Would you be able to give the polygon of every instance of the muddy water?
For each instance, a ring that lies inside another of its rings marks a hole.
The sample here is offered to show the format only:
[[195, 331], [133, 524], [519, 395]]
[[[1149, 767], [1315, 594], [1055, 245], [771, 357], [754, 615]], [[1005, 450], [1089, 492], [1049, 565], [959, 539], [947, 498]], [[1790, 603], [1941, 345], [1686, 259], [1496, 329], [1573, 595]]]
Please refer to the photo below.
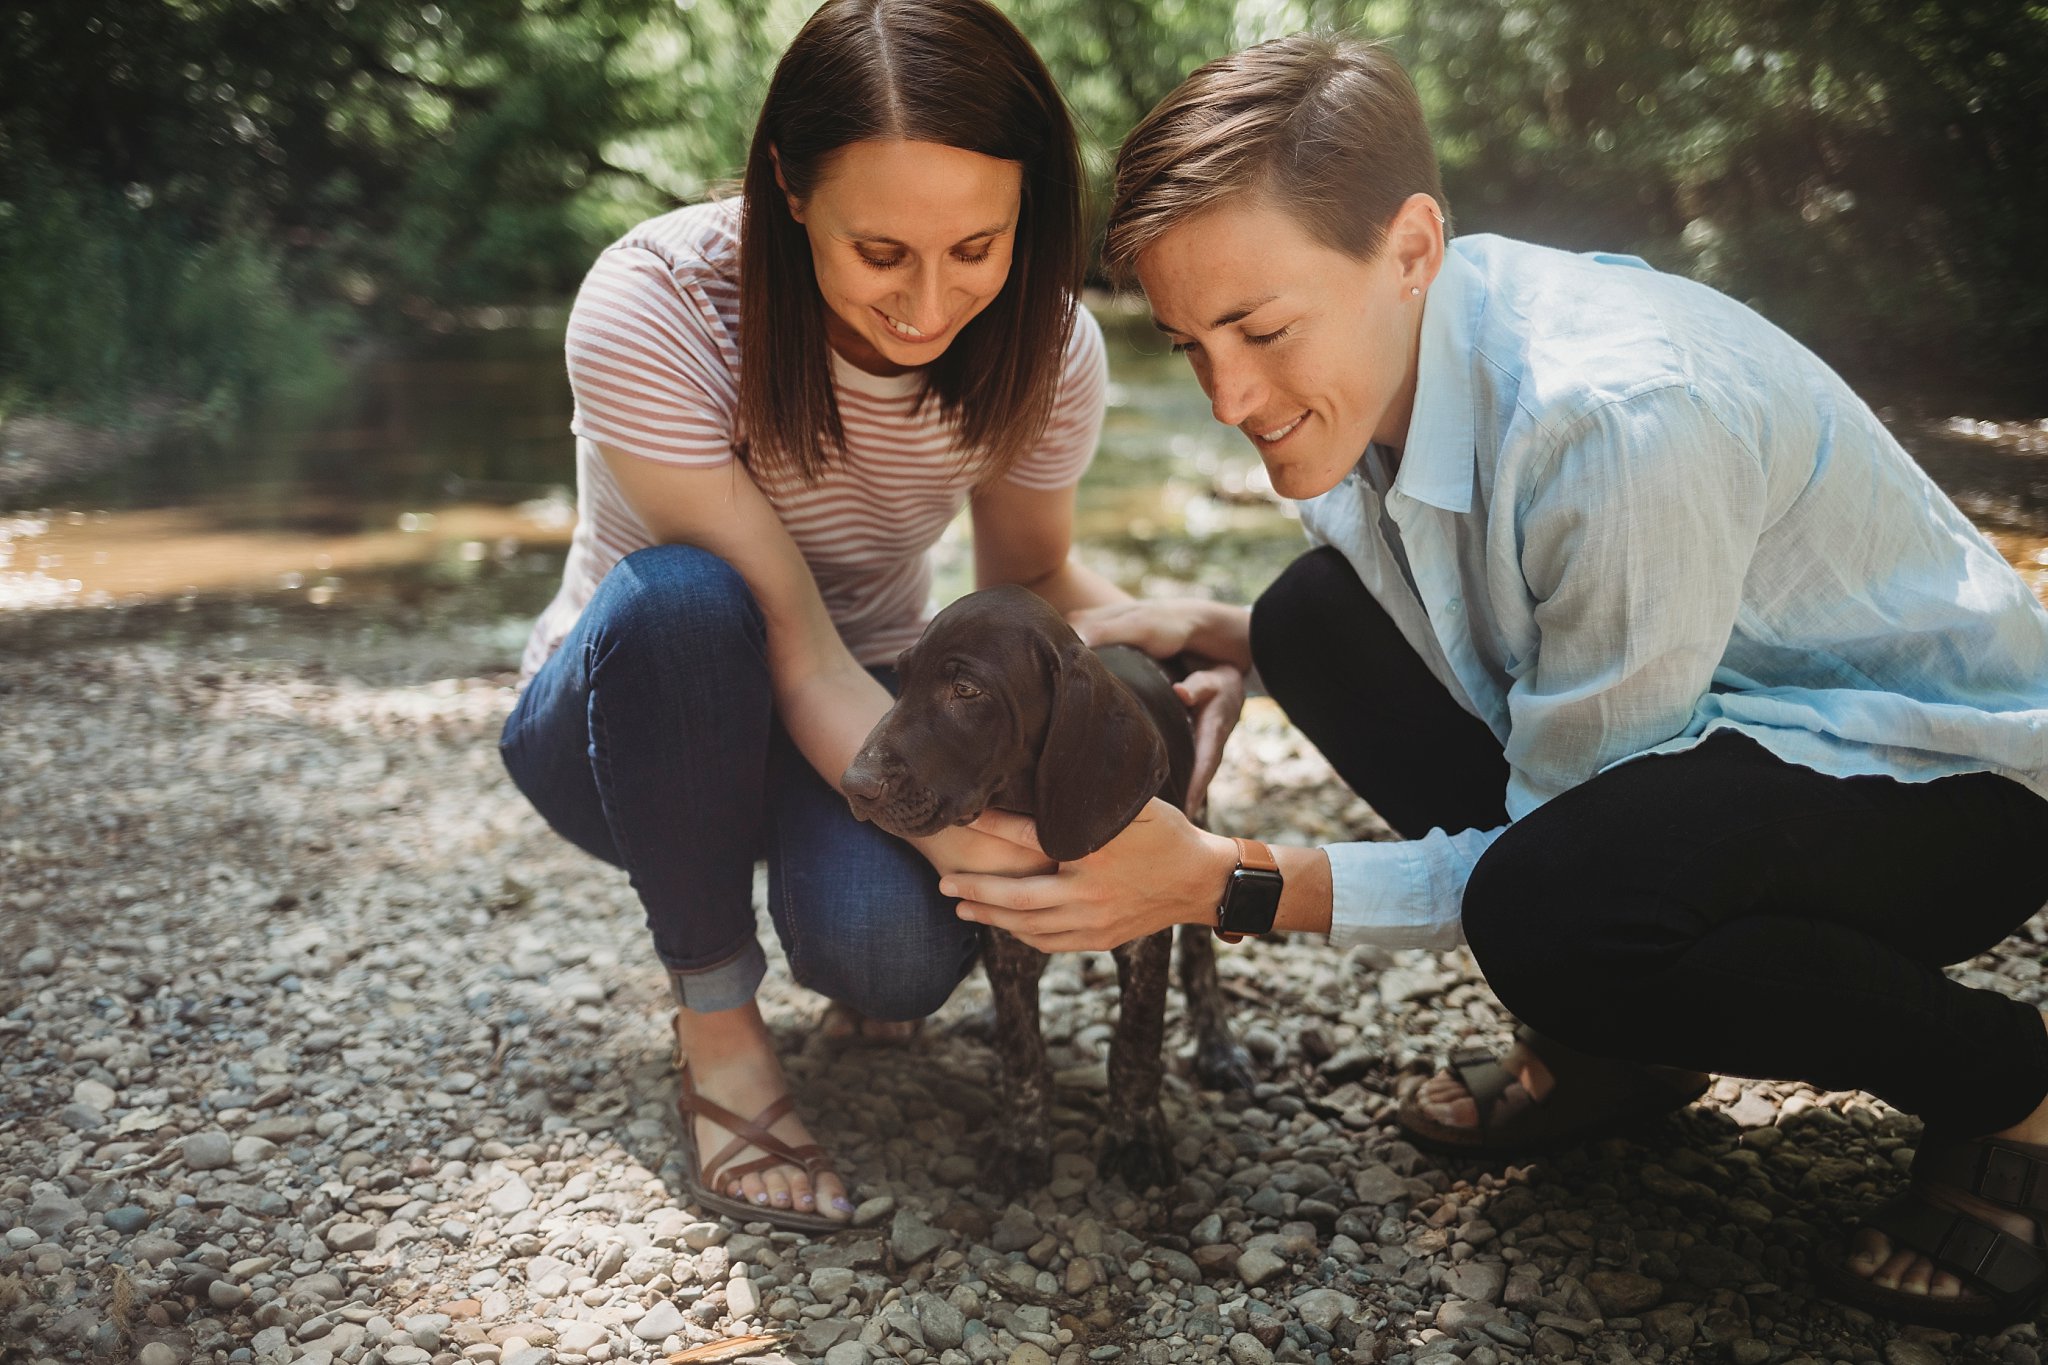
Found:
[[[172, 442], [92, 483], [47, 494], [48, 507], [0, 509], [0, 617], [62, 609], [258, 604], [267, 609], [407, 613], [429, 598], [456, 616], [516, 618], [537, 611], [552, 591], [573, 517], [569, 408], [558, 325], [451, 337], [363, 366], [342, 401], [321, 412], [280, 412], [228, 447]], [[1199, 590], [1245, 601], [1302, 546], [1290, 509], [1273, 499], [1255, 455], [1236, 432], [1216, 426], [1192, 378], [1140, 315], [1108, 308], [1099, 312], [1111, 341], [1111, 401], [1101, 453], [1080, 491], [1079, 534], [1089, 559], [1138, 592]], [[2048, 421], [1993, 423], [1962, 417], [1890, 419], [1901, 439], [2048, 602]], [[972, 567], [961, 525], [940, 546], [940, 595], [968, 588]]]

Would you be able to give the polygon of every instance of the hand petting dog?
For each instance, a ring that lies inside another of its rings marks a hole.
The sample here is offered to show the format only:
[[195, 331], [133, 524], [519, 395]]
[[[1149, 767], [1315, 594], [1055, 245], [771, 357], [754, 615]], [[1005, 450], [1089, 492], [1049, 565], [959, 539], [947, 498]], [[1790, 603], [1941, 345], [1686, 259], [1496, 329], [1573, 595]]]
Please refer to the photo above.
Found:
[[[1231, 839], [1203, 831], [1167, 802], [1153, 797], [1125, 829], [1093, 853], [1034, 876], [950, 872], [940, 883], [942, 893], [962, 898], [957, 912], [966, 920], [1004, 930], [1041, 952], [1107, 950], [1181, 923], [1210, 923], [1220, 891], [1237, 859]], [[1024, 854], [1042, 853], [1031, 817], [990, 808], [967, 827], [1008, 843]]]

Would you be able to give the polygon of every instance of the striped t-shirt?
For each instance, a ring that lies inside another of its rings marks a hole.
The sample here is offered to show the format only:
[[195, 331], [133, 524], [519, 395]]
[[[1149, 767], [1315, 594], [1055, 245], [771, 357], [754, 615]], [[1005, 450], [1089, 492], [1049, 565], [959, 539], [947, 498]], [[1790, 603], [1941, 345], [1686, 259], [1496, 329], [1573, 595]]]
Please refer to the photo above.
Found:
[[[565, 351], [574, 400], [579, 515], [558, 593], [536, 624], [523, 655], [522, 678], [532, 676], [566, 637], [606, 573], [625, 555], [656, 542], [611, 477], [597, 446], [667, 463], [705, 467], [731, 462], [739, 442], [739, 200], [729, 199], [689, 207], [643, 222], [604, 252], [585, 278], [569, 322]], [[921, 374], [879, 378], [833, 354], [834, 385], [846, 442], [818, 485], [754, 476], [806, 561], [840, 637], [862, 664], [887, 663], [918, 637], [932, 612], [929, 550], [966, 501], [973, 485], [936, 403], [920, 405]], [[1005, 477], [1009, 483], [1045, 491], [1077, 484], [1092, 456], [1102, 424], [1107, 375], [1101, 330], [1084, 308], [1078, 310], [1053, 411], [1042, 440]]]

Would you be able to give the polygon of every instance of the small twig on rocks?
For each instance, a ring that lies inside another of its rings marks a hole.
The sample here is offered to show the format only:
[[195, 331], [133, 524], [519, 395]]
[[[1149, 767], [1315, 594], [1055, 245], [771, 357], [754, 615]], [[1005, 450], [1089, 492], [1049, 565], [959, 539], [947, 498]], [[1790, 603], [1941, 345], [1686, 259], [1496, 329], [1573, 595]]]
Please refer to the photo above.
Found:
[[495, 1078], [499, 1073], [510, 1045], [510, 1040], [497, 1022], [491, 1022], [490, 1028], [493, 1044], [493, 1051], [483, 1076], [487, 1079]]
[[146, 1161], [123, 1167], [110, 1168], [104, 1171], [91, 1173], [89, 1178], [95, 1183], [128, 1176], [171, 1164], [181, 1158], [182, 1151], [175, 1146], [169, 1147]]
[[755, 1334], [742, 1337], [731, 1338], [705, 1343], [666, 1356], [669, 1365], [710, 1365], [733, 1360], [779, 1346], [785, 1338], [780, 1334]]

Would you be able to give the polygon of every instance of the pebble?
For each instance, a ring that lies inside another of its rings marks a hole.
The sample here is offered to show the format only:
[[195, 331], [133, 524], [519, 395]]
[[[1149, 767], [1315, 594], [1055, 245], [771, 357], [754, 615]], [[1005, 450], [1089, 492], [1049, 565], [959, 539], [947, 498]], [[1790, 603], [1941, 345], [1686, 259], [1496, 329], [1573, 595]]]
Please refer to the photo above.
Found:
[[54, 1188], [48, 1188], [36, 1195], [23, 1215], [23, 1221], [26, 1227], [47, 1240], [55, 1240], [86, 1222], [87, 1211], [80, 1202]]
[[1248, 1286], [1256, 1288], [1275, 1278], [1287, 1269], [1287, 1262], [1268, 1248], [1255, 1246], [1238, 1255], [1236, 1262], [1236, 1272], [1239, 1279]]
[[1507, 1277], [1506, 1267], [1500, 1263], [1475, 1260], [1456, 1265], [1445, 1272], [1444, 1281], [1446, 1290], [1457, 1297], [1491, 1304], [1500, 1302]]
[[1664, 1286], [1657, 1279], [1625, 1271], [1602, 1271], [1591, 1272], [1585, 1276], [1584, 1284], [1607, 1316], [1636, 1316], [1657, 1304], [1663, 1298]]
[[1951, 1357], [1927, 1343], [1908, 1339], [1898, 1339], [1886, 1343], [1884, 1347], [1884, 1358], [1887, 1365], [1944, 1365]]
[[730, 1230], [722, 1223], [707, 1221], [697, 1221], [681, 1229], [681, 1240], [689, 1250], [701, 1252], [711, 1247], [723, 1245], [730, 1235]]
[[927, 1346], [941, 1351], [960, 1346], [965, 1338], [966, 1321], [961, 1311], [948, 1301], [935, 1294], [927, 1292], [917, 1296], [912, 1308]]
[[640, 1340], [657, 1343], [681, 1330], [684, 1322], [683, 1315], [672, 1301], [663, 1298], [655, 1304], [632, 1325], [632, 1331]]
[[489, 1197], [487, 1205], [491, 1212], [502, 1218], [508, 1218], [525, 1210], [532, 1204], [534, 1196], [533, 1191], [517, 1174], [508, 1177]]
[[1254, 1335], [1240, 1331], [1229, 1338], [1226, 1349], [1231, 1360], [1237, 1365], [1272, 1365], [1274, 1358], [1272, 1351]]
[[364, 1250], [374, 1245], [377, 1235], [377, 1228], [370, 1224], [345, 1222], [332, 1225], [324, 1235], [324, 1240], [332, 1251], [347, 1253]]
[[104, 1216], [107, 1225], [115, 1231], [122, 1234], [132, 1234], [147, 1226], [151, 1220], [147, 1210], [133, 1204], [108, 1210]]
[[117, 1105], [117, 1096], [113, 1088], [99, 1081], [88, 1078], [80, 1081], [73, 1088], [72, 1101], [105, 1114]]
[[137, 1365], [180, 1365], [181, 1358], [175, 1349], [162, 1341], [154, 1341], [144, 1344], [138, 1351], [136, 1357]]
[[208, 1171], [228, 1167], [233, 1162], [233, 1142], [226, 1133], [214, 1130], [188, 1135], [180, 1141], [179, 1150], [188, 1168], [194, 1171]]

